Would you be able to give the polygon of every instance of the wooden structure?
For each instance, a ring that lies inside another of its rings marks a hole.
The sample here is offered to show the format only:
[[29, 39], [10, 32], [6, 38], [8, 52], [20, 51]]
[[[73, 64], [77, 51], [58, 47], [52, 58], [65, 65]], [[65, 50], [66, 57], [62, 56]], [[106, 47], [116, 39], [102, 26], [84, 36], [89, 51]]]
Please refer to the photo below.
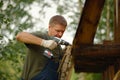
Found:
[[105, 0], [86, 0], [85, 3], [78, 27], [73, 43], [72, 50], [72, 55], [74, 59], [75, 66], [75, 71], [78, 72], [89, 72], [102, 73], [103, 75], [103, 79], [101, 80], [113, 80], [114, 75], [115, 75], [120, 68], [120, 0], [114, 0], [114, 4], [113, 2], [114, 8], [114, 40], [112, 41], [105, 42], [102, 44], [94, 44], [93, 42], [96, 32], [98, 23], [100, 19], [101, 13], [102, 12]]

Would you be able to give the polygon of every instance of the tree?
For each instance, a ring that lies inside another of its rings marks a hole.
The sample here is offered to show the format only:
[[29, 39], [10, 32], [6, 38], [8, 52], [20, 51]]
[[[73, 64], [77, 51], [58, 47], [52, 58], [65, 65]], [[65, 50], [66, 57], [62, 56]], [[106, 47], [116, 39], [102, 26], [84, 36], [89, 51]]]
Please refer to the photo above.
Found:
[[[31, 0], [26, 1], [24, 0], [0, 0], [0, 13], [1, 11], [0, 16], [0, 45], [1, 43], [0, 48], [0, 79], [3, 80], [15, 80], [19, 79], [21, 74], [20, 73], [22, 68], [21, 68], [22, 66], [23, 58], [25, 51], [24, 53], [24, 48], [23, 44], [17, 43], [15, 39], [15, 35], [20, 31], [22, 31], [22, 30], [27, 28], [33, 26], [31, 19], [31, 17], [28, 13], [28, 12], [24, 10], [26, 6], [27, 6], [32, 3], [33, 0], [29, 1]], [[19, 49], [22, 48], [23, 48], [23, 51]]]
[[113, 38], [113, 21], [114, 23], [113, 19], [114, 13], [113, 1], [111, 0], [106, 0], [105, 3], [102, 13], [98, 26], [97, 32], [95, 38], [95, 43], [102, 43], [102, 40], [106, 40], [104, 39], [108, 40], [112, 40]]

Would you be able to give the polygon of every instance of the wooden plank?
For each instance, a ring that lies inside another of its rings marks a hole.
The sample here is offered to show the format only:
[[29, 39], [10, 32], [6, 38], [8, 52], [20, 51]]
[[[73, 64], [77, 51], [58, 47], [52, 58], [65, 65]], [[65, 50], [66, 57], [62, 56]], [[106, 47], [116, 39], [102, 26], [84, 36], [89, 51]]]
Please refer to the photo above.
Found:
[[[115, 63], [114, 62], [116, 62], [118, 60], [115, 58], [115, 60], [112, 61], [112, 64], [111, 64], [107, 66], [107, 69], [103, 72], [104, 75], [103, 75], [103, 78], [104, 80], [113, 80], [114, 74], [115, 73], [114, 66]], [[104, 44], [113, 45], [115, 46], [113, 41], [108, 41], [108, 40], [107, 41], [104, 41]], [[111, 56], [113, 58], [113, 56]], [[106, 63], [106, 60], [105, 63]], [[113, 47], [113, 46], [111, 48]], [[109, 59], [107, 58], [107, 59]], [[109, 53], [109, 52], [108, 52]], [[113, 55], [114, 55], [114, 54]], [[117, 56], [116, 56], [117, 57]], [[110, 58], [110, 57], [109, 57]]]
[[90, 1], [92, 0], [86, 0], [83, 10], [82, 15], [80, 19], [80, 21], [78, 27], [73, 43], [72, 47], [72, 51], [71, 51], [74, 58], [75, 67], [76, 66], [80, 67], [76, 62], [76, 57], [73, 55], [80, 54], [79, 52], [76, 52], [76, 50], [79, 50], [79, 46], [81, 46], [81, 44], [93, 44], [94, 37], [96, 32], [97, 26], [98, 23], [100, 18], [101, 14], [104, 4], [104, 1], [106, 0], [96, 0]]
[[100, 64], [88, 61], [77, 61], [79, 60], [75, 61], [76, 62], [74, 63], [78, 65], [75, 65], [75, 72], [86, 72], [99, 73], [103, 72], [106, 68], [107, 66], [107, 64]]
[[[120, 44], [120, 0], [114, 0], [114, 5], [115, 3], [114, 8], [114, 41], [117, 45], [117, 43]], [[115, 74], [119, 69], [120, 71], [120, 58], [116, 60], [118, 61], [114, 62], [116, 63], [114, 67], [115, 69]], [[113, 79], [116, 80], [118, 79]]]
[[114, 27], [114, 39], [115, 43], [120, 43], [120, 0], [113, 0], [116, 2], [114, 2], [115, 4], [114, 8], [115, 6], [115, 8], [114, 12], [115, 10], [114, 14], [115, 12], [114, 17], [115, 15], [114, 19], [115, 17], [114, 22], [115, 26]]
[[77, 72], [81, 71], [79, 72], [83, 71], [81, 72], [104, 72], [105, 69], [110, 65], [114, 64], [114, 63], [116, 60], [116, 58], [110, 58], [98, 57], [100, 58], [96, 57], [85, 57], [81, 56], [83, 57], [79, 56], [76, 56], [74, 63], [78, 65], [75, 65], [75, 71]]
[[108, 78], [108, 74], [107, 70], [104, 70], [102, 78], [102, 80], [110, 80]]
[[92, 58], [97, 57], [107, 57], [111, 58], [112, 57], [120, 57], [120, 45], [118, 44], [109, 44], [111, 45], [107, 44], [108, 45], [98, 44], [93, 45], [91, 44], [92, 45], [82, 44], [80, 46], [75, 48], [74, 51], [75, 49], [74, 53], [76, 53], [72, 55], [78, 57], [78, 56], [81, 57], [94, 57]]
[[76, 34], [73, 42], [73, 46], [76, 46], [80, 44], [81, 43], [89, 44], [93, 43], [94, 38], [96, 31], [97, 27], [101, 14], [104, 4], [104, 1], [106, 0], [91, 0], [93, 1], [89, 0], [86, 0], [83, 10], [80, 20]]
[[103, 73], [103, 80], [113, 80], [114, 74], [114, 66], [113, 65], [109, 65], [105, 71]]
[[[101, 14], [104, 4], [105, 0], [91, 0], [93, 1], [89, 0], [86, 0], [83, 10], [80, 20], [77, 31], [75, 37], [73, 41], [72, 49], [71, 53], [72, 51], [72, 54], [76, 54], [75, 49], [76, 51], [76, 47], [78, 50], [78, 45], [79, 47], [81, 43], [84, 44], [93, 44], [94, 37], [97, 29], [97, 27]], [[80, 61], [75, 59], [77, 58], [73, 56], [75, 60], [75, 67], [76, 71], [79, 70], [77, 71], [84, 70], [84, 71], [87, 70], [85, 71], [91, 70], [91, 71], [96, 69], [92, 69], [94, 68], [98, 69], [101, 67], [97, 68], [99, 67], [95, 67], [93, 66], [89, 67], [89, 65], [86, 66], [88, 66], [86, 69], [84, 65], [82, 68], [80, 64], [79, 66], [79, 62]], [[76, 53], [79, 54], [81, 53]], [[78, 63], [76, 62], [78, 61]]]
[[[87, 63], [91, 63], [94, 64], [92, 63], [97, 64], [105, 64], [109, 65], [114, 64], [114, 63], [117, 59], [116, 58], [112, 58], [100, 57], [92, 57], [78, 56], [78, 55], [74, 57], [76, 57], [75, 60], [76, 62], [80, 62], [83, 63], [82, 62], [86, 64]], [[82, 65], [83, 64], [81, 64], [81, 65]]]
[[112, 65], [111, 64], [108, 68], [109, 80], [113, 80], [114, 76], [114, 66]]
[[[120, 45], [116, 44], [105, 44], [107, 45], [99, 44], [94, 44], [96, 45], [91, 44], [87, 45], [88, 44], [80, 44], [82, 45], [78, 47], [75, 49], [75, 53], [77, 53], [72, 55], [75, 57], [74, 62], [76, 64], [75, 67], [75, 71], [77, 72], [81, 71], [79, 72], [83, 71], [81, 72], [102, 72], [107, 68], [108, 68], [109, 65], [114, 65], [114, 62], [116, 62], [118, 57], [119, 59], [120, 57]], [[113, 71], [112, 69], [110, 70], [108, 71], [110, 71], [114, 72]], [[108, 75], [113, 75], [113, 73], [112, 73]], [[107, 77], [111, 79], [109, 76]]]

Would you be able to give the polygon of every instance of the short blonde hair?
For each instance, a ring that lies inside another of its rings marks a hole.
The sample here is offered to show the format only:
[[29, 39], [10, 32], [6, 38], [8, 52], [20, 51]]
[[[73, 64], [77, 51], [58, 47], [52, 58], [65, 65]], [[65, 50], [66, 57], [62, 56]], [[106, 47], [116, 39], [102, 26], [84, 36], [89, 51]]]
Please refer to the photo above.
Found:
[[65, 18], [63, 16], [59, 15], [56, 15], [52, 17], [51, 18], [49, 22], [49, 25], [52, 26], [58, 24], [59, 24], [66, 27], [67, 26], [67, 22]]

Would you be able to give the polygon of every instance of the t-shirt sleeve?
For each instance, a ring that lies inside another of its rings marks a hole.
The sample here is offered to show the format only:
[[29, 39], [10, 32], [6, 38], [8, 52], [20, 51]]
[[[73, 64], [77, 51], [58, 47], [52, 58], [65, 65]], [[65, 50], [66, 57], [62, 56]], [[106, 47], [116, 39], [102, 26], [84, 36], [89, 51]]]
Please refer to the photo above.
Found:
[[[33, 32], [29, 34], [31, 34], [38, 37], [43, 38], [44, 38], [45, 34], [46, 33], [43, 33], [39, 31], [40, 32]], [[25, 44], [27, 48], [32, 49], [34, 49], [40, 47], [40, 46], [32, 44], [24, 43]]]

